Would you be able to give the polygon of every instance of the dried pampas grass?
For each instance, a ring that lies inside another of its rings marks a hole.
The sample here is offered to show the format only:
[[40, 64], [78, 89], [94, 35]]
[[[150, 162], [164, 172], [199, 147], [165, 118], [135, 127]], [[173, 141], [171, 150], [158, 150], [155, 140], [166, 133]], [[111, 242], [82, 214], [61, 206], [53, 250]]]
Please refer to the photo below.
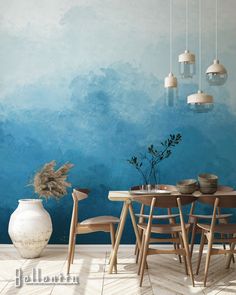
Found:
[[35, 178], [34, 176], [33, 184], [35, 192], [36, 193], [41, 197], [48, 199], [52, 197], [57, 199], [61, 198], [67, 194], [67, 187], [69, 187], [72, 185], [70, 183], [66, 181], [68, 176], [67, 174], [73, 165], [74, 164], [68, 163], [66, 163], [56, 170], [55, 171], [56, 162], [54, 159], [52, 162], [46, 163], [40, 171], [36, 173]]

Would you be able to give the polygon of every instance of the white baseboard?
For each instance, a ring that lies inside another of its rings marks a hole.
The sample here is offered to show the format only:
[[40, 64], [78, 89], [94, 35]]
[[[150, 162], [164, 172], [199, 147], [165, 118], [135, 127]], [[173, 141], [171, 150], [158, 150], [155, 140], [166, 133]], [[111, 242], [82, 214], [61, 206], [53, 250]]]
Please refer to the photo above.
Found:
[[[75, 249], [79, 249], [81, 251], [86, 251], [90, 249], [94, 251], [101, 252], [106, 251], [110, 251], [111, 249], [111, 245], [109, 244], [77, 244]], [[62, 250], [63, 250], [67, 251], [68, 247], [68, 245], [64, 244], [48, 244], [45, 249]], [[13, 244], [0, 244], [0, 251], [5, 251], [3, 250], [10, 251], [14, 251], [16, 250]], [[119, 251], [124, 251], [128, 249], [134, 249], [135, 245], [133, 244], [121, 244], [119, 247]]]
[[[79, 251], [85, 252], [89, 250], [90, 251], [102, 252], [111, 250], [111, 245], [109, 244], [77, 244], [75, 248]], [[67, 251], [68, 247], [68, 245], [64, 244], [49, 244], [45, 249], [56, 251]], [[134, 250], [135, 246], [135, 244], [120, 244], [119, 248], [119, 252], [124, 252], [128, 250]], [[11, 244], [0, 244], [0, 251], [16, 251], [15, 247]], [[173, 247], [173, 245], [169, 244], [164, 244], [166, 245], [161, 244], [162, 248], [164, 248], [168, 249]], [[198, 249], [199, 245], [195, 245], [195, 250]], [[152, 246], [157, 247], [161, 245], [158, 245], [152, 244]]]

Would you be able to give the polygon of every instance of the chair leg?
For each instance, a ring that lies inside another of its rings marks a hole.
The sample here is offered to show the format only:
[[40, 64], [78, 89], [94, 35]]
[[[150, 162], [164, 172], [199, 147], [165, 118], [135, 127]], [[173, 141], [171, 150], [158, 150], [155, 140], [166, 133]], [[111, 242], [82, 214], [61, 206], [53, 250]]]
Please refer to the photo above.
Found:
[[[187, 276], [188, 274], [188, 269], [187, 265], [186, 256], [183, 256], [184, 264], [185, 268], [185, 272]], [[180, 240], [181, 248], [184, 249], [183, 239], [181, 233], [178, 234]]]
[[76, 241], [76, 235], [75, 235], [73, 240], [72, 243], [73, 243], [72, 246], [72, 251], [71, 260], [71, 264], [73, 264], [74, 260], [75, 249]]
[[[223, 218], [225, 219], [219, 219], [219, 224], [223, 224], [221, 223], [225, 224], [228, 224], [228, 218]], [[226, 245], [227, 244], [223, 243], [223, 249], [226, 250]], [[225, 236], [224, 234], [221, 234], [221, 235], [222, 240]], [[220, 210], [218, 207], [218, 213], [220, 216]]]
[[[231, 258], [233, 263], [235, 263], [235, 260], [234, 253], [232, 253]], [[234, 237], [234, 234], [231, 236]], [[230, 244], [230, 246], [231, 246], [231, 245]]]
[[141, 267], [142, 260], [143, 256], [144, 243], [145, 237], [145, 233], [143, 230], [143, 233], [141, 243], [141, 248], [139, 253], [138, 262], [139, 267], [138, 268], [138, 275], [140, 275]]
[[207, 252], [206, 261], [204, 275], [204, 287], [206, 287], [207, 278], [208, 274], [209, 267], [211, 254], [212, 244], [212, 239], [211, 237], [208, 241], [208, 248]]
[[194, 221], [192, 229], [191, 241], [190, 252], [191, 257], [192, 257], [193, 251], [195, 241], [196, 233], [197, 225], [197, 221], [195, 218]]
[[[134, 255], [137, 255], [138, 245], [136, 240], [135, 248]], [[136, 263], [137, 263], [137, 262], [136, 261]]]
[[206, 237], [205, 236], [203, 229], [201, 235], [201, 240], [199, 250], [198, 260], [197, 264], [196, 275], [200, 274], [199, 273], [200, 266], [201, 262], [202, 256], [203, 251]]
[[[140, 254], [140, 250], [139, 250], [137, 242], [136, 243], [136, 263], [138, 263], [139, 256]], [[143, 233], [143, 230], [141, 230], [140, 233], [140, 238], [142, 242]]]
[[[179, 263], [182, 263], [182, 260], [181, 255], [178, 255], [179, 261]], [[177, 250], [178, 249], [180, 249], [180, 245], [178, 242], [176, 245]], [[178, 237], [178, 234], [175, 236]]]
[[69, 274], [71, 262], [72, 256], [73, 247], [73, 243], [74, 235], [72, 236], [70, 236], [69, 243], [68, 252], [68, 256], [67, 260], [68, 258], [67, 265], [67, 274]]
[[141, 275], [140, 280], [140, 287], [142, 287], [142, 285], [144, 274], [146, 262], [147, 255], [149, 244], [149, 236], [148, 238], [145, 234], [144, 236], [145, 240], [144, 239], [144, 244], [142, 256], [141, 268], [140, 275]]
[[[223, 250], [226, 250], [226, 245], [227, 244], [223, 243]], [[223, 239], [225, 238], [225, 235], [223, 234], [220, 235], [222, 240]]]
[[[229, 218], [225, 218], [221, 220], [218, 221], [221, 223], [228, 224], [229, 222]], [[233, 254], [231, 255], [230, 255], [233, 262], [234, 264], [235, 262], [234, 254]], [[223, 249], [226, 250], [226, 246], [224, 242], [223, 245]], [[224, 238], [224, 236], [225, 235], [221, 234], [221, 238]], [[231, 244], [228, 245], [231, 247]], [[231, 259], [230, 262], [231, 264]], [[226, 236], [227, 238], [227, 235]], [[229, 265], [230, 267], [230, 264]]]
[[[139, 249], [137, 240], [136, 239], [135, 250], [134, 255], [136, 255], [136, 264], [138, 260], [137, 256], [139, 255]], [[140, 239], [142, 240], [142, 234], [143, 230], [139, 228], [138, 227], [138, 231], [140, 235]]]
[[[178, 243], [173, 243], [174, 249], [175, 250], [180, 249], [180, 244]], [[171, 237], [174, 238], [178, 238], [178, 233], [174, 234], [171, 234]], [[179, 262], [180, 263], [182, 263], [182, 260], [181, 255], [178, 254]]]
[[190, 254], [188, 241], [187, 239], [186, 232], [183, 232], [183, 240], [186, 256], [187, 263], [189, 271], [189, 272], [191, 279], [193, 287], [194, 287], [195, 283], [194, 282], [194, 277], [192, 267], [191, 258]]
[[[174, 250], [179, 249], [180, 247], [179, 243], [173, 243]], [[176, 224], [176, 222], [175, 218], [170, 218], [169, 221], [170, 224]], [[173, 238], [177, 238], [178, 237], [178, 233], [175, 233], [171, 234], [172, 239]], [[171, 209], [172, 208], [168, 208], [168, 215], [171, 215], [172, 214]], [[179, 261], [181, 264], [182, 262], [181, 255], [178, 255]]]
[[[111, 223], [110, 226], [110, 234], [112, 246], [112, 250], [114, 250], [115, 240], [115, 231], [114, 224]], [[117, 272], [117, 256], [115, 259], [114, 268], [116, 274]]]
[[[227, 218], [226, 218], [222, 220], [225, 222], [223, 223], [228, 224], [229, 223], [229, 219]], [[234, 255], [232, 252], [231, 258], [233, 263], [235, 263], [235, 260]], [[231, 243], [230, 246], [231, 248]], [[230, 262], [231, 264], [231, 259]], [[229, 265], [230, 267], [230, 264]]]
[[[227, 259], [226, 265], [226, 269], [228, 269], [230, 267], [231, 261], [232, 260], [234, 256], [233, 253], [231, 254], [232, 253], [228, 254]], [[230, 248], [231, 251], [233, 251], [235, 247], [235, 243], [231, 243]]]

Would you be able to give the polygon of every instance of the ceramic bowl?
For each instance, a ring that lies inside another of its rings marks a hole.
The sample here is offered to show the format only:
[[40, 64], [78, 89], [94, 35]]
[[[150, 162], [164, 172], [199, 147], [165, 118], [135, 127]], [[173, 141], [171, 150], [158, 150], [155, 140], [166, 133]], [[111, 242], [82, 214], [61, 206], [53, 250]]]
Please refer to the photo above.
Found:
[[217, 176], [213, 174], [209, 174], [205, 173], [206, 174], [199, 174], [198, 179], [199, 183], [203, 183], [216, 184], [218, 183], [218, 176]]
[[197, 190], [197, 181], [194, 179], [184, 179], [186, 180], [179, 181], [176, 186], [179, 192], [183, 194], [191, 194], [195, 191]]
[[207, 186], [200, 185], [200, 189], [201, 193], [206, 194], [214, 194], [217, 190], [217, 185], [213, 185], [209, 186], [211, 185], [205, 185]]
[[200, 191], [204, 194], [212, 194], [216, 192], [217, 191], [218, 183], [218, 176], [217, 176], [213, 174], [200, 174], [198, 177]]

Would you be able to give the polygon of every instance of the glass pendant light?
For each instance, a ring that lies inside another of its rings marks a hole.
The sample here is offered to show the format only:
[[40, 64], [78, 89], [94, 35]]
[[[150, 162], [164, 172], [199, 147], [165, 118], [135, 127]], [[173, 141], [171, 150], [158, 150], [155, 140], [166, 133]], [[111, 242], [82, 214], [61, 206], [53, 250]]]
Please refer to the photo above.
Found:
[[186, 22], [186, 45], [184, 53], [180, 54], [178, 59], [179, 63], [179, 71], [181, 78], [185, 79], [188, 78], [192, 78], [195, 73], [195, 55], [188, 50], [189, 46], [188, 41], [188, 32], [189, 6], [189, 0], [186, 0], [186, 14], [185, 18]]
[[215, 58], [212, 65], [209, 66], [206, 71], [206, 78], [210, 86], [218, 86], [222, 85], [226, 82], [227, 78], [227, 71], [225, 67], [221, 64], [220, 63], [218, 59], [218, 0], [215, 0], [216, 13], [215, 16], [215, 40], [216, 44], [215, 53]]
[[165, 79], [165, 85], [166, 101], [167, 105], [171, 107], [175, 105], [177, 97], [177, 79], [173, 74], [171, 71], [168, 76]]
[[202, 0], [199, 0], [199, 89], [197, 93], [192, 94], [187, 97], [187, 102], [190, 110], [191, 110], [197, 113], [203, 113], [211, 111], [213, 108], [213, 96], [209, 95], [205, 93], [201, 90], [202, 86], [201, 74], [202, 70], [201, 60], [202, 52], [202, 35], [202, 27], [201, 29], [202, 21], [201, 17], [202, 9]]
[[172, 33], [173, 29], [172, 25], [173, 15], [172, 9], [173, 11], [173, 4], [172, 0], [170, 0], [170, 43], [170, 71], [169, 75], [165, 78], [164, 84], [165, 90], [166, 102], [168, 106], [172, 107], [175, 105], [177, 98], [177, 79], [172, 72], [172, 42], [173, 38]]
[[207, 94], [200, 90], [198, 90], [198, 92], [188, 96], [188, 101], [189, 109], [195, 112], [202, 113], [208, 112], [212, 110], [214, 105], [213, 104], [213, 98], [212, 96]]

